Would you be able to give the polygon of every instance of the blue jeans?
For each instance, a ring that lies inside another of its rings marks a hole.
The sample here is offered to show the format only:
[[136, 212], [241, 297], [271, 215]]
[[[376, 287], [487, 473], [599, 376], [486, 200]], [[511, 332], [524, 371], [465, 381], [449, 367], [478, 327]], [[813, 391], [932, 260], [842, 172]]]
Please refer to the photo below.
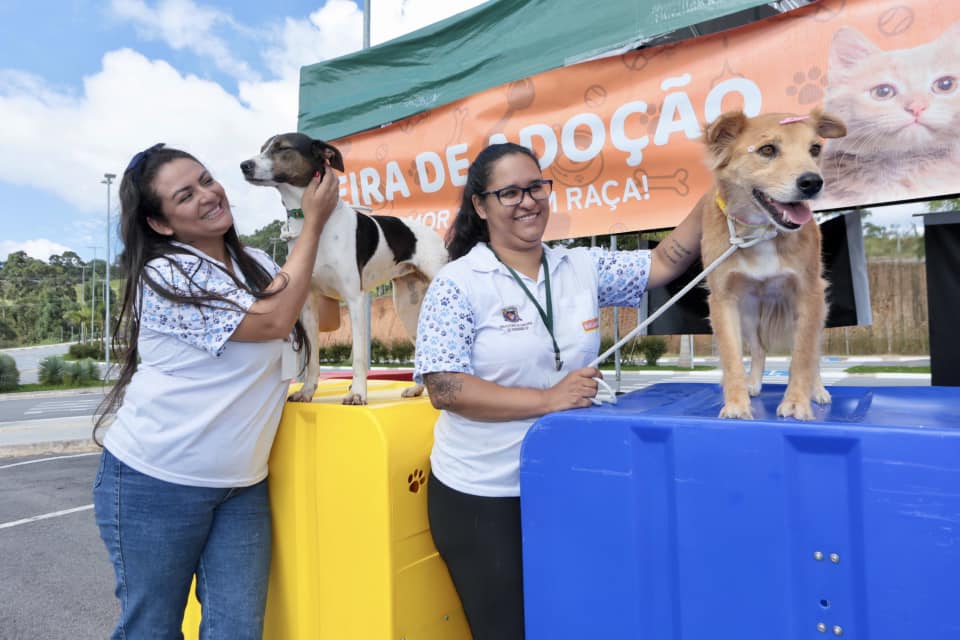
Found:
[[104, 449], [93, 489], [96, 520], [116, 573], [116, 595], [120, 602], [120, 617], [111, 639], [182, 639], [181, 626], [193, 575], [197, 576], [197, 596], [202, 605], [201, 640], [220, 638], [234, 640], [261, 639], [271, 556], [271, 519], [266, 480], [249, 487], [224, 489], [183, 486], [159, 480], [132, 469]]

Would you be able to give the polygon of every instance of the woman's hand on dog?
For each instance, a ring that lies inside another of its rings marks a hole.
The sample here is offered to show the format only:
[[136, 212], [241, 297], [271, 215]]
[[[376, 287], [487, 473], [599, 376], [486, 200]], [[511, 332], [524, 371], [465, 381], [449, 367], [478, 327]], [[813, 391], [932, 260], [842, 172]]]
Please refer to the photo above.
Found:
[[339, 176], [332, 168], [327, 167], [322, 178], [317, 173], [308, 185], [303, 195], [301, 206], [304, 216], [304, 231], [309, 229], [318, 235], [336, 207], [339, 200]]
[[598, 390], [598, 382], [593, 378], [599, 378], [603, 375], [597, 368], [587, 367], [573, 371], [568, 374], [554, 386], [544, 391], [547, 409], [546, 413], [580, 407], [589, 407]]

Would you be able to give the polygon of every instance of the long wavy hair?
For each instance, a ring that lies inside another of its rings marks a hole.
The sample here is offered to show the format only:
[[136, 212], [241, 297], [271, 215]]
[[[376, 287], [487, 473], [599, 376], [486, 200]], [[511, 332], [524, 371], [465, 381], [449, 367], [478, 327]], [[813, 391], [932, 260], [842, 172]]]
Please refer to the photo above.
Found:
[[[118, 259], [123, 273], [127, 275], [119, 313], [113, 331], [112, 352], [121, 355], [119, 363], [121, 367], [117, 382], [97, 408], [93, 437], [99, 445], [98, 431], [108, 416], [122, 403], [125, 391], [137, 369], [143, 287], [148, 287], [161, 297], [179, 304], [190, 304], [202, 308], [222, 308], [226, 305], [244, 311], [236, 303], [198, 285], [194, 278], [206, 262], [221, 268], [203, 257], [194, 267], [185, 267], [172, 256], [179, 254], [197, 255], [172, 243], [173, 238], [157, 233], [148, 223], [149, 218], [165, 220], [160, 197], [155, 190], [154, 181], [161, 168], [173, 160], [188, 159], [199, 163], [194, 156], [184, 151], [159, 145], [137, 155], [124, 173], [119, 189], [120, 207], [120, 237], [124, 248]], [[259, 262], [247, 254], [235, 228], [232, 224], [223, 237], [228, 251], [239, 267], [243, 278], [234, 277], [229, 271], [222, 270], [238, 287], [247, 291], [257, 299], [271, 296], [286, 287], [286, 282], [270, 292], [264, 291], [274, 279]], [[151, 269], [145, 268], [148, 263], [156, 259], [166, 260], [170, 267], [179, 271], [190, 283], [191, 295], [180, 295], [169, 290], [156, 280]], [[294, 349], [305, 349], [309, 359], [310, 345], [300, 320], [294, 326]]]
[[537, 163], [539, 162], [534, 153], [528, 148], [518, 144], [507, 142], [488, 146], [480, 152], [469, 168], [458, 213], [445, 238], [450, 258], [454, 260], [465, 255], [479, 242], [489, 242], [489, 232], [487, 222], [478, 215], [473, 203], [473, 196], [487, 190], [491, 173], [496, 162], [507, 155], [518, 154], [527, 156]]

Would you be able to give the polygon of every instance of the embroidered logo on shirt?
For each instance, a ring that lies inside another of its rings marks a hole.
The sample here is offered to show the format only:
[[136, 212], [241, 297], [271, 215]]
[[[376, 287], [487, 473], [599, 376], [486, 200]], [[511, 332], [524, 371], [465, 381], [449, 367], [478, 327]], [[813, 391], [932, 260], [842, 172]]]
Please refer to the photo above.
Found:
[[513, 323], [521, 322], [517, 307], [513, 306], [502, 308], [502, 315], [505, 321]]
[[591, 319], [583, 321], [582, 325], [585, 332], [596, 331], [599, 327], [599, 316]]

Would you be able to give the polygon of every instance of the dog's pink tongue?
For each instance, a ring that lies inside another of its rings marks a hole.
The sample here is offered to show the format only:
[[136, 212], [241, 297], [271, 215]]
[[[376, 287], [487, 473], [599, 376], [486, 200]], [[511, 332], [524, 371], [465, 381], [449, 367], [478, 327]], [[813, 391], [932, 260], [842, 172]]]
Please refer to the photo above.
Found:
[[785, 218], [797, 225], [802, 225], [809, 221], [812, 217], [812, 212], [807, 202], [802, 202], [786, 203], [777, 202], [776, 205], [781, 211]]

